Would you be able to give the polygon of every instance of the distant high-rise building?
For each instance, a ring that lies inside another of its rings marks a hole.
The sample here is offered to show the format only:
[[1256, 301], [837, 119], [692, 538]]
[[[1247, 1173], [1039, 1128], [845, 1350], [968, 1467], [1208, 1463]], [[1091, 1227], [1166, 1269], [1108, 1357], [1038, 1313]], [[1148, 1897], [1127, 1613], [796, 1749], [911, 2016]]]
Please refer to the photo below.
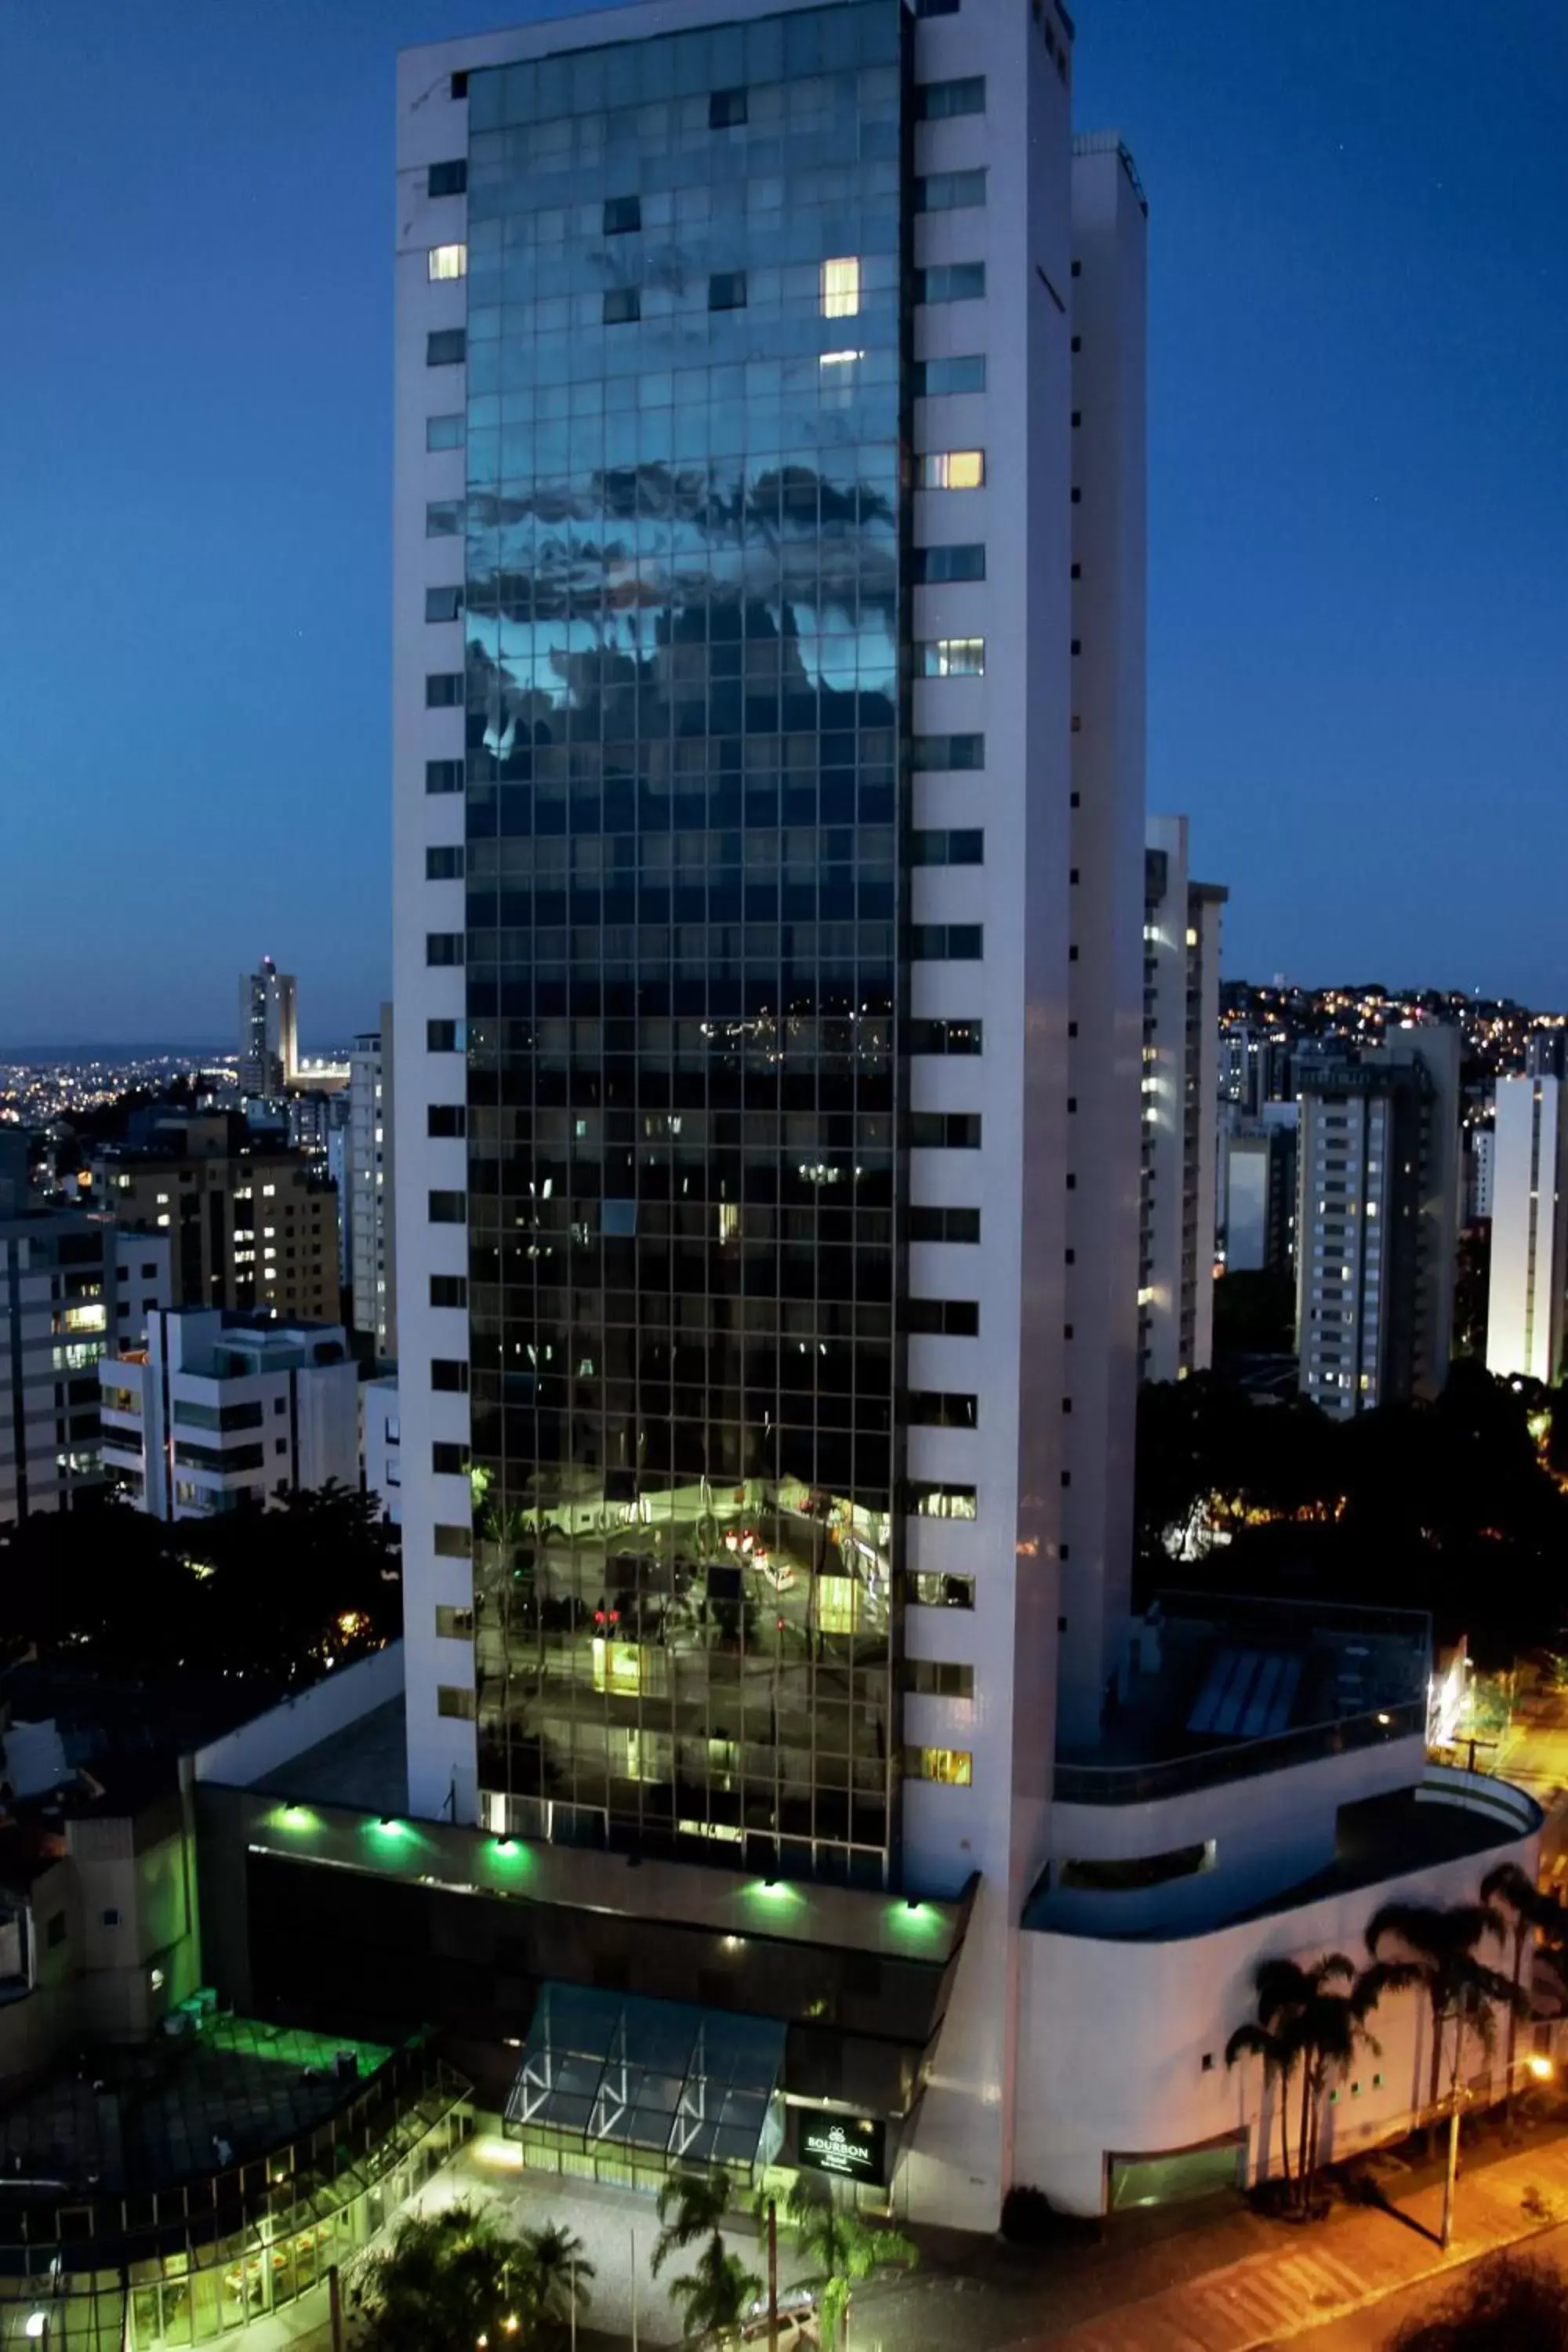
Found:
[[1267, 1272], [1285, 1276], [1294, 1267], [1299, 1105], [1268, 1102], [1258, 1118], [1232, 1118], [1221, 1130], [1224, 1261], [1227, 1273]]
[[1470, 1223], [1489, 1221], [1492, 1214], [1493, 1186], [1496, 1140], [1493, 1124], [1466, 1129], [1464, 1142], [1464, 1223]]
[[[622, 1853], [712, 1884], [714, 1864], [765, 1885], [831, 1884], [847, 1922], [973, 1885], [964, 1960], [918, 2114], [879, 2088], [912, 2210], [994, 2227], [1028, 2101], [1018, 1992], [1024, 1902], [1049, 1860], [1053, 1738], [1092, 1742], [1126, 1655], [1136, 1271], [1143, 633], [1143, 195], [1118, 138], [1070, 139], [1068, 23], [1058, 8], [922, 16], [884, 0], [752, 15], [688, 0], [541, 24], [405, 56], [401, 66], [394, 656], [399, 1392], [411, 1803], [563, 1847], [612, 1911], [630, 1901]], [[737, 1938], [735, 2005], [763, 2001]]]
[[100, 1156], [93, 1161], [94, 1196], [125, 1223], [167, 1236], [171, 1249], [173, 1305], [274, 1312], [284, 1321], [337, 1322], [340, 1304], [336, 1187], [309, 1156], [251, 1136], [241, 1115], [212, 1112], [163, 1115], [139, 1129], [140, 1142]]
[[103, 1357], [99, 1363], [104, 1465], [136, 1507], [165, 1520], [213, 1517], [249, 1504], [265, 1507], [331, 1483], [352, 1492], [359, 1483], [357, 1373], [342, 1328], [326, 1324], [297, 1326], [211, 1308], [153, 1314], [142, 1348]]
[[1147, 1381], [1170, 1381], [1207, 1367], [1212, 1360], [1216, 1171], [1220, 1089], [1218, 995], [1221, 911], [1227, 891], [1189, 877], [1187, 819], [1158, 814], [1148, 819], [1144, 866], [1142, 1244], [1138, 1286], [1140, 1375]]
[[1562, 1378], [1568, 1267], [1568, 1080], [1548, 1075], [1501, 1078], [1497, 1085], [1490, 1209], [1491, 1225], [1486, 1360], [1489, 1371], [1503, 1376], [1526, 1375], [1551, 1385]]
[[373, 1339], [377, 1358], [393, 1359], [397, 1355], [393, 1091], [393, 1007], [384, 1002], [379, 1028], [356, 1036], [350, 1062], [349, 1119], [342, 1210], [345, 1223], [353, 1328]]
[[242, 975], [239, 983], [239, 1084], [242, 1096], [279, 1096], [296, 1076], [298, 1061], [295, 978], [278, 971], [270, 957], [262, 957], [258, 971]]
[[1382, 1047], [1317, 1059], [1304, 1073], [1298, 1185], [1297, 1246], [1297, 1336], [1302, 1393], [1340, 1419], [1386, 1402], [1436, 1395], [1447, 1382], [1450, 1357], [1458, 1205], [1459, 1032], [1454, 1027], [1427, 1024], [1394, 1031]]

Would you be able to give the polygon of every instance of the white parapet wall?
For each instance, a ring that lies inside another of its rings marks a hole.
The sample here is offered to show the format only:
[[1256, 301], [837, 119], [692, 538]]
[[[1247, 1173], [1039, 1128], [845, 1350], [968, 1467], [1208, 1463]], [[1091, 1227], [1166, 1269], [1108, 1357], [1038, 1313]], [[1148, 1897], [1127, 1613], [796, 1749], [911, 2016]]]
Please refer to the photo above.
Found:
[[376, 1708], [403, 1695], [404, 1654], [402, 1641], [390, 1643], [352, 1665], [334, 1670], [320, 1681], [197, 1751], [193, 1760], [194, 1779], [232, 1787], [247, 1787], [323, 1741], [336, 1736]]

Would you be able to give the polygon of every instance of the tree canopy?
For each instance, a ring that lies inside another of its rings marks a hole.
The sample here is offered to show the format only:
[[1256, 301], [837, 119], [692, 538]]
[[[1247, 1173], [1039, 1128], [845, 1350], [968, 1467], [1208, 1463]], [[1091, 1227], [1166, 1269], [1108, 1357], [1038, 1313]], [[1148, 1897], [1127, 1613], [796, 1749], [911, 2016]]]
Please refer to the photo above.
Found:
[[[1472, 1362], [1458, 1362], [1435, 1402], [1386, 1407], [1338, 1424], [1308, 1403], [1258, 1401], [1206, 1375], [1143, 1390], [1139, 1405], [1137, 1495], [1139, 1575], [1146, 1594], [1185, 1575], [1206, 1587], [1430, 1610], [1441, 1642], [1467, 1633], [1481, 1664], [1508, 1664], [1523, 1650], [1556, 1645], [1568, 1612], [1559, 1563], [1568, 1552], [1568, 1497], [1553, 1459], [1553, 1436], [1568, 1426], [1563, 1393], [1498, 1380]], [[1226, 1540], [1203, 1549], [1211, 1529]]]
[[214, 1674], [251, 1673], [287, 1685], [317, 1679], [325, 1665], [347, 1663], [399, 1633], [402, 1612], [395, 1532], [384, 1528], [373, 1498], [331, 1483], [266, 1511], [252, 1506], [214, 1518], [163, 1522], [109, 1496], [92, 1497], [67, 1512], [32, 1515], [0, 1538], [0, 1654], [89, 1667], [100, 1674], [141, 1678], [177, 1668]]

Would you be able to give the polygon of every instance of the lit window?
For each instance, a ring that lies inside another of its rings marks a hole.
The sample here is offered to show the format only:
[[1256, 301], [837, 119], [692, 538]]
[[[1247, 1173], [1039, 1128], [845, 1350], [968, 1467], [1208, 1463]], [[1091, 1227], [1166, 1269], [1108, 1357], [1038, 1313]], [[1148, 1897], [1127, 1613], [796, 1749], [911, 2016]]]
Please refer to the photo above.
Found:
[[263, 1197], [269, 1197], [275, 1195], [277, 1186], [273, 1183], [263, 1184], [262, 1191]]
[[966, 1787], [972, 1785], [972, 1752], [944, 1748], [905, 1748], [904, 1767], [906, 1777], [936, 1782], [942, 1785]]
[[465, 278], [467, 271], [468, 250], [466, 243], [458, 242], [434, 247], [428, 250], [428, 277], [430, 281], [454, 280]]
[[166, 1192], [161, 1192], [156, 1195], [156, 1203], [160, 1206], [168, 1206], [170, 1200], [170, 1195]]
[[170, 1226], [171, 1221], [169, 1214], [165, 1213], [158, 1216], [156, 1220], [157, 1226], [161, 1228], [166, 1228]]
[[984, 639], [980, 636], [926, 641], [919, 647], [920, 675], [929, 677], [983, 676], [984, 671]]
[[969, 450], [930, 454], [918, 459], [917, 487], [929, 489], [969, 489], [983, 486], [984, 479], [984, 459], [983, 451]]
[[820, 265], [821, 311], [825, 317], [851, 317], [858, 314], [861, 307], [861, 264], [858, 257], [826, 258]]

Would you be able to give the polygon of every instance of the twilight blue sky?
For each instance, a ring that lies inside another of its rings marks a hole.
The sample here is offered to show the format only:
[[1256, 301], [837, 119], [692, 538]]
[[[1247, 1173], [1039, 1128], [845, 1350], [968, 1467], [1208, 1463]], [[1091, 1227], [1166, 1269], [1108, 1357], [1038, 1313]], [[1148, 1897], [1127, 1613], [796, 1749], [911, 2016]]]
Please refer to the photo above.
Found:
[[[1150, 805], [1191, 812], [1199, 869], [1230, 885], [1229, 971], [1470, 986], [1568, 1003], [1568, 227], [1560, 128], [1568, 97], [1568, 21], [1555, 0], [1320, 0], [1305, 10], [1266, 0], [1079, 0], [1078, 119], [1127, 137], [1152, 199]], [[0, 1044], [229, 1037], [237, 970], [265, 950], [300, 975], [302, 1043], [311, 1049], [371, 1020], [388, 979], [387, 637], [393, 52], [506, 17], [504, 0], [11, 0], [0, 9], [0, 136], [15, 216], [0, 265]]]

